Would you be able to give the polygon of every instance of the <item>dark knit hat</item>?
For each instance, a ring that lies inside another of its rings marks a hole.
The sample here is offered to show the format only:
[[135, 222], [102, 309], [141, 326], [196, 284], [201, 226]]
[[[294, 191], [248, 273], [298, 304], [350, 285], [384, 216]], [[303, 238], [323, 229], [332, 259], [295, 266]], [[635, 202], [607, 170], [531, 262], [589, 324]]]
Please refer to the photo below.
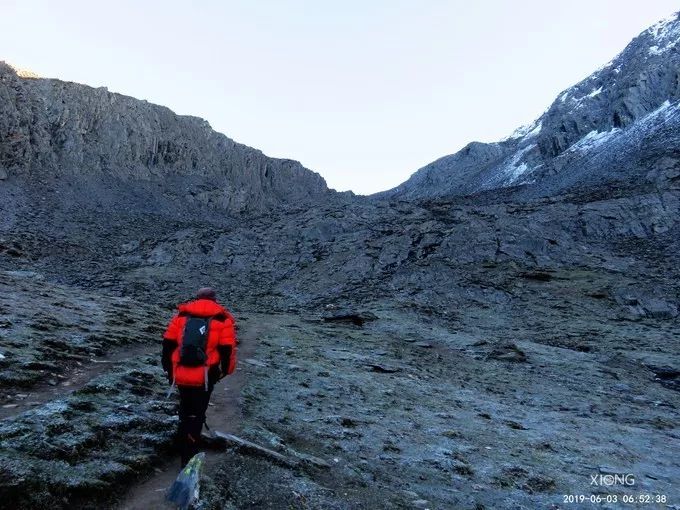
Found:
[[206, 299], [215, 301], [216, 299], [216, 293], [214, 289], [210, 287], [203, 287], [198, 290], [196, 295], [197, 299]]

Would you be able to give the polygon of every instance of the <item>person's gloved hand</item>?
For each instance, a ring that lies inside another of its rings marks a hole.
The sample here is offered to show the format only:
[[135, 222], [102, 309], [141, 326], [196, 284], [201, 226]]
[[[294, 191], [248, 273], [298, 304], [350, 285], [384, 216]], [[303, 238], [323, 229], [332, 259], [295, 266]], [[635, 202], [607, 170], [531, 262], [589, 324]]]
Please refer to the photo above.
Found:
[[216, 364], [209, 367], [208, 376], [209, 381], [213, 384], [220, 380], [222, 378], [221, 371], [219, 365]]
[[228, 369], [232, 351], [232, 347], [228, 345], [226, 346], [219, 346], [218, 349], [220, 356], [220, 361], [219, 366], [220, 374], [219, 379], [221, 379], [228, 375]]

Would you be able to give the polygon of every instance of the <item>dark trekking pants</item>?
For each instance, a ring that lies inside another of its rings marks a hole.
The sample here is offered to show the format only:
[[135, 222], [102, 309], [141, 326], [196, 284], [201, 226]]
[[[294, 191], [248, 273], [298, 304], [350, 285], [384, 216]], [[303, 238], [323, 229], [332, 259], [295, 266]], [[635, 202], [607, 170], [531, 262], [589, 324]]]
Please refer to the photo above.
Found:
[[184, 467], [193, 456], [198, 453], [200, 444], [200, 437], [204, 422], [207, 408], [214, 385], [210, 383], [207, 390], [203, 387], [178, 387], [180, 399], [179, 412], [178, 440], [182, 467]]

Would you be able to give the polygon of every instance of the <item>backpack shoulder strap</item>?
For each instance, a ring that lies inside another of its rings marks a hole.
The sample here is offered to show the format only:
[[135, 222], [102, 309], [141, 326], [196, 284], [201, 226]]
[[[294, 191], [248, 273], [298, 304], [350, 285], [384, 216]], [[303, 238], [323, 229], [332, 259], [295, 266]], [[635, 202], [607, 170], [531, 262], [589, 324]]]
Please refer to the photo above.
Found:
[[220, 322], [225, 322], [228, 316], [223, 312], [220, 312], [212, 316], [211, 317], [211, 318]]

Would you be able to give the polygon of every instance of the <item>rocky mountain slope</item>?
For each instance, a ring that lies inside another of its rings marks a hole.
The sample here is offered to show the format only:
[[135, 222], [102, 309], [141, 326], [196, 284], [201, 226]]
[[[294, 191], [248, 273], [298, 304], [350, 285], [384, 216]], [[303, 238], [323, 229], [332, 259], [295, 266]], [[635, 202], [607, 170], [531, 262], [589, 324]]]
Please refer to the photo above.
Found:
[[189, 297], [199, 285], [214, 285], [239, 322], [241, 362], [238, 373], [217, 388], [207, 421], [219, 429], [238, 434], [296, 462], [278, 462], [235, 447], [211, 454], [202, 486], [204, 508], [403, 508], [524, 509], [565, 507], [563, 494], [605, 494], [604, 488], [590, 486], [591, 475], [633, 473], [636, 486], [605, 488], [619, 498], [636, 492], [664, 496], [666, 506], [679, 505], [680, 309], [680, 143], [678, 139], [676, 21], [668, 21], [642, 34], [617, 59], [558, 99], [536, 124], [497, 144], [472, 144], [436, 170], [417, 173], [403, 191], [364, 198], [328, 191], [319, 177], [291, 162], [270, 159], [211, 131], [207, 124], [134, 99], [55, 80], [24, 79], [0, 67], [0, 313], [0, 508], [157, 508], [177, 465], [170, 448], [176, 410], [158, 365], [158, 335], [176, 303]]
[[232, 212], [265, 210], [273, 206], [288, 203], [307, 203], [329, 192], [322, 178], [294, 161], [270, 158], [259, 151], [240, 144], [212, 130], [207, 122], [199, 118], [177, 115], [166, 108], [98, 88], [58, 80], [20, 77], [10, 65], [0, 62], [0, 178], [38, 184], [46, 191], [60, 187], [64, 204], [103, 203], [119, 208], [131, 205], [137, 208], [158, 208], [170, 210], [190, 210], [204, 205]]
[[657, 158], [677, 153], [678, 141], [680, 86], [680, 20], [677, 14], [652, 26], [637, 37], [615, 58], [584, 80], [564, 91], [536, 121], [519, 129], [508, 138], [496, 143], [473, 142], [457, 153], [440, 159], [419, 170], [404, 184], [378, 195], [403, 199], [423, 199], [474, 193], [479, 191], [532, 183], [529, 193], [536, 195], [547, 195], [566, 189], [577, 183], [598, 182], [628, 177], [646, 165], [650, 154]]

